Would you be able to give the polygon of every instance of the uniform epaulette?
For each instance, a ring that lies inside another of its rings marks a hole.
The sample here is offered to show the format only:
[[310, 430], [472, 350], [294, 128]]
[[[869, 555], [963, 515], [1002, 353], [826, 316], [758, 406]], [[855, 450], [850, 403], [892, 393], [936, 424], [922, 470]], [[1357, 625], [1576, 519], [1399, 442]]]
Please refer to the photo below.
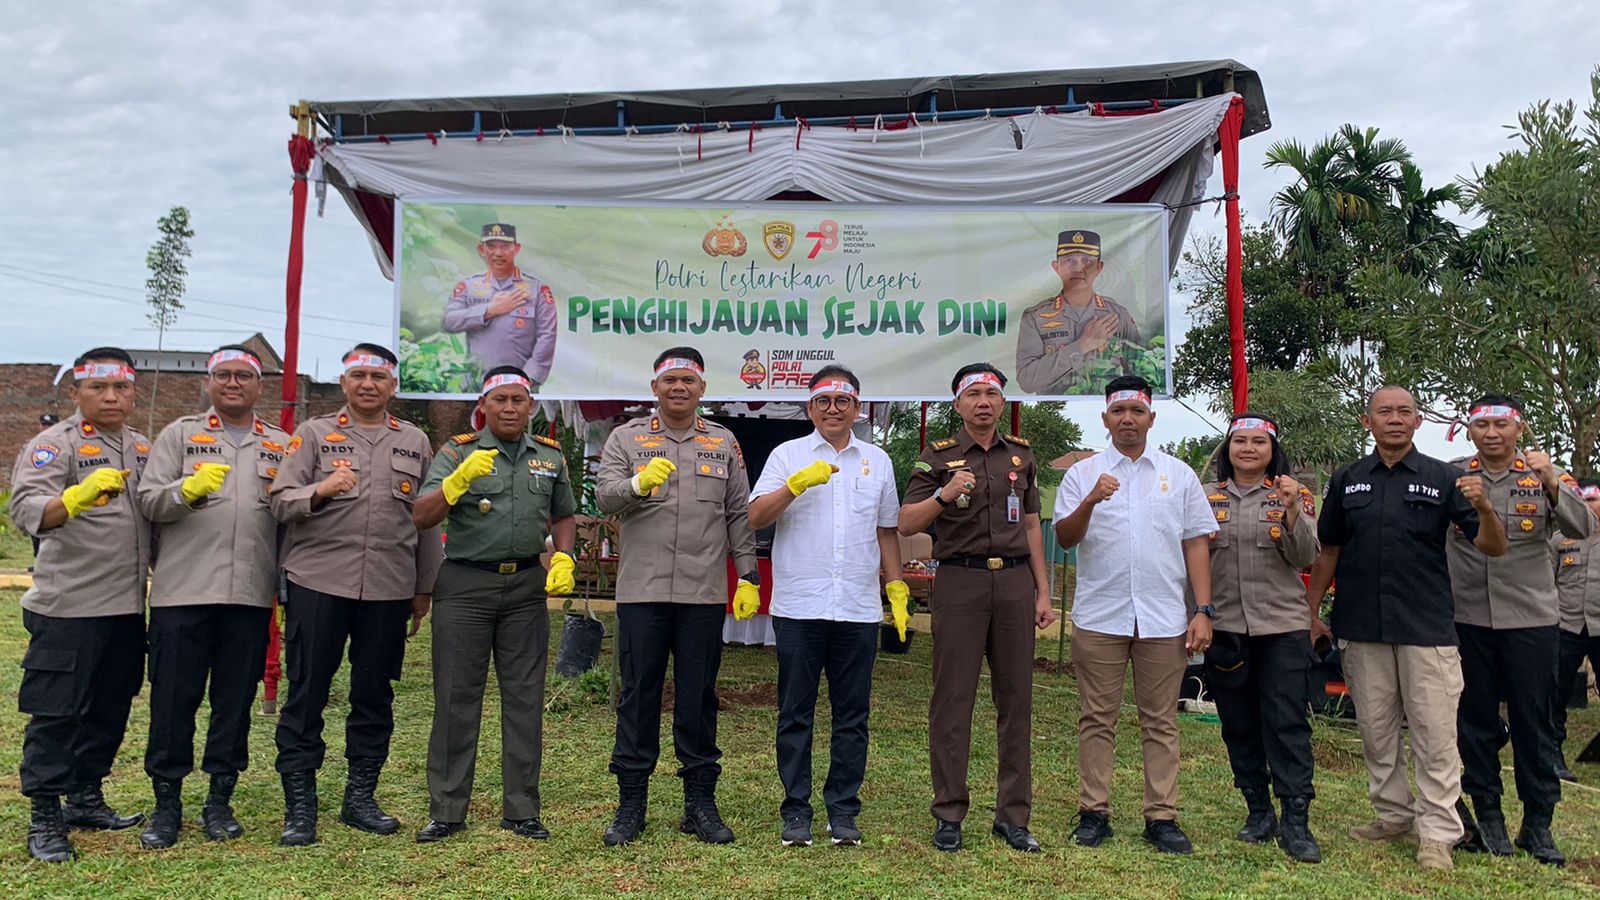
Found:
[[1031, 447], [1031, 443], [1027, 440], [1019, 436], [1013, 435], [1008, 435], [1006, 439], [1009, 442], [1026, 447]]
[[929, 446], [935, 450], [942, 450], [956, 445], [957, 441], [954, 437], [933, 441]]
[[1449, 461], [1449, 464], [1453, 466], [1464, 466], [1468, 464], [1470, 460], [1474, 459], [1474, 456], [1470, 455], [1456, 458]]
[[450, 438], [450, 442], [459, 445], [463, 445], [475, 442], [479, 436], [474, 432], [472, 433], [466, 433], [458, 434]]
[[1577, 486], [1577, 480], [1569, 473], [1562, 471], [1558, 476], [1558, 480], [1563, 483], [1573, 486]]
[[560, 442], [545, 435], [540, 435], [536, 434], [531, 437], [537, 442], [553, 448], [559, 451], [563, 450]]

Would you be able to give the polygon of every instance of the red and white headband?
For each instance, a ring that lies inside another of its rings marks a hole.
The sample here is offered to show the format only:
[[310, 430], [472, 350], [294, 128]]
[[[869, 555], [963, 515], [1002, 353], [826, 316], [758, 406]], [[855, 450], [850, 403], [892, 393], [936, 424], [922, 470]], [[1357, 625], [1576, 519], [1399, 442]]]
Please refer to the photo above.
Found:
[[1111, 393], [1107, 398], [1107, 408], [1125, 401], [1139, 401], [1149, 410], [1151, 406], [1151, 397], [1147, 392], [1136, 390], [1122, 390]]
[[969, 388], [977, 384], [987, 384], [991, 385], [1003, 393], [1004, 387], [999, 378], [991, 372], [973, 372], [960, 380], [955, 391], [955, 396], [959, 397]]
[[702, 377], [704, 376], [704, 370], [702, 366], [689, 359], [683, 358], [669, 358], [664, 360], [655, 368], [654, 377], [658, 378], [667, 372], [676, 369], [687, 369]]
[[519, 386], [532, 395], [532, 382], [522, 374], [502, 373], [486, 379], [480, 393], [480, 398], [486, 395], [496, 388], [504, 386]]
[[221, 364], [232, 361], [242, 361], [248, 364], [258, 376], [262, 372], [259, 359], [254, 355], [245, 351], [234, 349], [224, 349], [216, 352], [209, 357], [207, 364], [207, 373], [212, 372]]
[[1276, 439], [1278, 435], [1277, 427], [1272, 422], [1256, 417], [1245, 417], [1234, 419], [1227, 431], [1230, 435], [1234, 432], [1242, 430], [1257, 429], [1263, 430]]
[[1485, 418], [1507, 418], [1520, 424], [1523, 420], [1522, 413], [1513, 407], [1504, 405], [1479, 405], [1471, 408], [1468, 415], [1468, 424]]
[[132, 367], [124, 363], [97, 363], [88, 362], [74, 367], [73, 372], [75, 382], [91, 379], [103, 379], [122, 380], [130, 382], [135, 381], [135, 372]]
[[349, 373], [354, 369], [363, 367], [378, 368], [387, 372], [392, 376], [397, 373], [397, 366], [381, 356], [359, 353], [353, 353], [343, 359], [344, 373]]
[[1585, 485], [1580, 487], [1580, 494], [1585, 500], [1596, 499], [1600, 499], [1600, 486], [1592, 485]]
[[818, 383], [812, 390], [807, 401], [816, 399], [824, 394], [843, 393], [852, 398], [858, 398], [858, 392], [854, 385], [847, 381], [833, 380]]

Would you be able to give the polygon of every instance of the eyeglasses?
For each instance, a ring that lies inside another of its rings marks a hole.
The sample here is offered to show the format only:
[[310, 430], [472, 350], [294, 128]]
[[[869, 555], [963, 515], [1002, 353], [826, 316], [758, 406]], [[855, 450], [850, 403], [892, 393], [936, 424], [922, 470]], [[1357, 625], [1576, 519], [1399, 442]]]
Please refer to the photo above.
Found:
[[848, 410], [858, 401], [854, 398], [847, 396], [822, 396], [815, 398], [811, 401], [816, 408], [823, 411], [835, 409]]
[[243, 386], [254, 382], [260, 377], [251, 371], [236, 371], [220, 370], [208, 373], [210, 378], [220, 383], [235, 383]]

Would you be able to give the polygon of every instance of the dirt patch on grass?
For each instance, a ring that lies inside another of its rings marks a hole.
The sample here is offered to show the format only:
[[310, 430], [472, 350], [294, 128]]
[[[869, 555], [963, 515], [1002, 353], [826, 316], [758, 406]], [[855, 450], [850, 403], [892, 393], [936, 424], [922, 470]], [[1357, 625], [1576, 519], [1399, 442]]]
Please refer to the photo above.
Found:
[[[717, 691], [719, 712], [738, 707], [759, 707], [776, 708], [778, 704], [777, 686], [775, 682], [761, 682], [742, 689], [726, 688], [719, 687]], [[662, 697], [662, 707], [664, 711], [673, 709], [675, 705], [675, 682], [669, 681], [664, 685]]]
[[1075, 677], [1075, 668], [1071, 660], [1058, 661], [1039, 656], [1034, 662], [1034, 671], [1060, 675], [1066, 675]]
[[1600, 857], [1582, 857], [1570, 859], [1567, 864], [1567, 868], [1578, 873], [1592, 885], [1600, 886]]

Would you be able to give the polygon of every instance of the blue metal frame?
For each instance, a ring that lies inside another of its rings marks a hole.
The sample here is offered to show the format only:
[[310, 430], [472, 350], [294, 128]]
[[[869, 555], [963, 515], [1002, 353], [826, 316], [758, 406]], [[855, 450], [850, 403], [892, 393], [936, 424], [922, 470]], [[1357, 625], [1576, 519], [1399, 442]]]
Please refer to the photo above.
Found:
[[[575, 135], [667, 134], [677, 132], [685, 125], [705, 131], [722, 130], [723, 123], [692, 123], [631, 126], [627, 124], [625, 101], [617, 101], [617, 126], [584, 127], [569, 129]], [[990, 117], [1014, 117], [1032, 114], [1039, 107], [1033, 106], [983, 110], [970, 109], [938, 112], [935, 94], [930, 94], [924, 115], [933, 114], [946, 121]], [[343, 115], [335, 115], [332, 122], [332, 140], [336, 143], [364, 143], [385, 140], [392, 142], [424, 140], [430, 139], [427, 133], [345, 136]], [[775, 106], [773, 119], [727, 122], [727, 130], [734, 131], [781, 126], [794, 123], [795, 118], [784, 117], [780, 104]], [[814, 126], [845, 126], [854, 121], [857, 126], [870, 129], [878, 116], [874, 113], [858, 116], [833, 116], [808, 119], [808, 124]], [[1153, 101], [1113, 101], [1100, 104], [1105, 110], [1120, 111], [1149, 109]], [[474, 130], [447, 134], [445, 139], [476, 139], [483, 134], [481, 112], [474, 112]], [[1068, 88], [1067, 102], [1053, 108], [1058, 112], [1067, 113], [1089, 109], [1091, 104], [1075, 102], [1073, 89]], [[510, 129], [511, 136], [560, 135], [560, 128]], [[1165, 98], [1158, 101], [1162, 109], [1186, 104], [1200, 98]], [[912, 118], [916, 113], [882, 114], [885, 123], [899, 123]]]

